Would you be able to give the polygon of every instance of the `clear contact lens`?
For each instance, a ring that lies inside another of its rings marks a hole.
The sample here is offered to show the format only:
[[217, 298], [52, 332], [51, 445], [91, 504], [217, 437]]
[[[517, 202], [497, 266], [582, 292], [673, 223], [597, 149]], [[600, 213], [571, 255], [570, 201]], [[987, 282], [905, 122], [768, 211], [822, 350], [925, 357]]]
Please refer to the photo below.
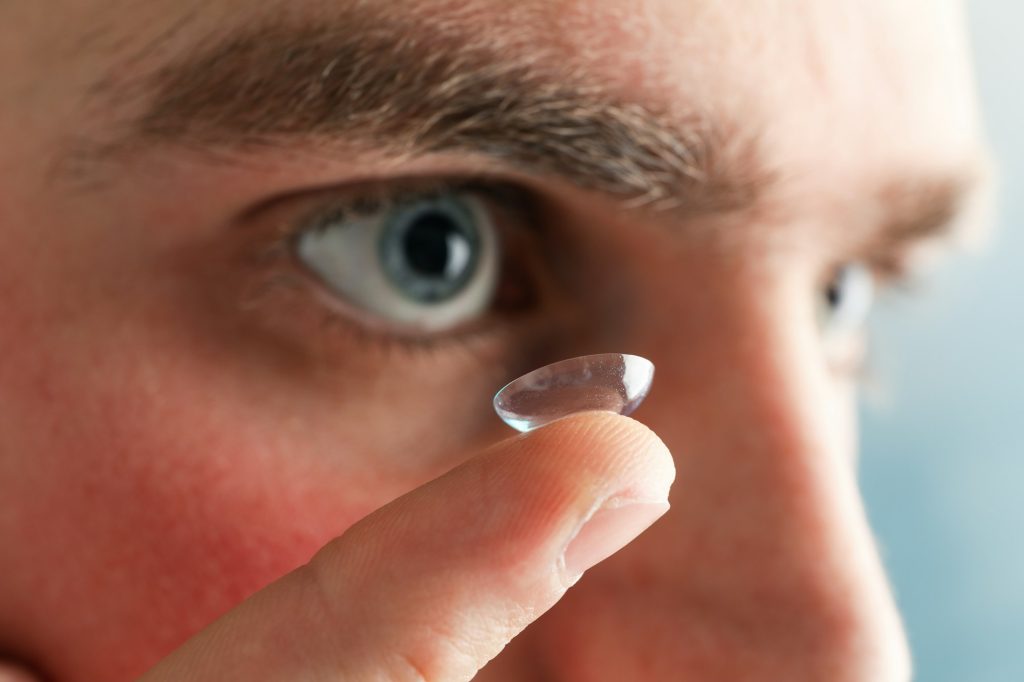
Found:
[[525, 432], [577, 412], [596, 410], [628, 415], [636, 409], [648, 393], [653, 379], [654, 366], [648, 359], [634, 355], [611, 353], [583, 356], [561, 361], [539, 368], [509, 383], [496, 394], [493, 401], [496, 412], [503, 421], [516, 430]]

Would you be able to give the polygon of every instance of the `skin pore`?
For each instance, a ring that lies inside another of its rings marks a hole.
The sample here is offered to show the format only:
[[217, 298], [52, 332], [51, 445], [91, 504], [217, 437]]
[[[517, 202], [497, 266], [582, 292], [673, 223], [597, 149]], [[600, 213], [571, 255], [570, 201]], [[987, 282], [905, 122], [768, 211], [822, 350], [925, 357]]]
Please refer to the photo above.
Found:
[[[950, 236], [981, 186], [983, 155], [958, 3], [803, 0], [798, 7], [702, 0], [473, 2], [112, 2], [0, 3], [0, 236], [0, 547], [0, 653], [58, 682], [135, 679], [239, 602], [296, 568], [361, 518], [510, 436], [491, 411], [490, 397], [507, 380], [544, 363], [597, 351], [643, 354], [658, 367], [652, 393], [636, 415], [671, 451], [676, 471], [669, 512], [636, 541], [594, 568], [478, 674], [481, 680], [898, 680], [910, 677], [907, 645], [856, 488], [854, 397], [860, 333], [828, 336], [815, 310], [837, 267], [860, 262], [890, 285], [919, 249]], [[467, 186], [488, 205], [502, 237], [503, 283], [493, 306], [456, 329], [425, 334], [397, 329], [331, 291], [296, 260], [292, 244], [309, 219], [337, 208], [364, 215], [404, 194], [448, 192]], [[388, 87], [388, 77], [426, 88]]]

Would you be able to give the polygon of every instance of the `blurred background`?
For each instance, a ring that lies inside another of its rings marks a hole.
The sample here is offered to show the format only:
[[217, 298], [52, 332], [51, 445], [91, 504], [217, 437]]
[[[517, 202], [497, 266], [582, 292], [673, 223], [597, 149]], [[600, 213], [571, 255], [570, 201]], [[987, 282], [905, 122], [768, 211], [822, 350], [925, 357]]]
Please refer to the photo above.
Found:
[[891, 296], [881, 304], [873, 325], [874, 367], [882, 383], [877, 395], [865, 398], [862, 415], [862, 481], [870, 515], [908, 627], [919, 681], [930, 682], [1024, 682], [1024, 191], [1024, 43], [1024, 4], [998, 0], [971, 0], [967, 3], [984, 117], [1001, 172], [998, 226], [982, 253], [954, 258], [916, 294]]

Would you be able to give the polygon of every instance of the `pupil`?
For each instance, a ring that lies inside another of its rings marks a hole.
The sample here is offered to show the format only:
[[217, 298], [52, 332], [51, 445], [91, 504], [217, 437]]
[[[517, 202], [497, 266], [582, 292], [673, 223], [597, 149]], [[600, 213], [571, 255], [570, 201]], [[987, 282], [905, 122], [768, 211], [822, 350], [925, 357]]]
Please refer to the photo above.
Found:
[[842, 299], [840, 286], [836, 283], [831, 283], [826, 290], [826, 299], [829, 305], [833, 308], [838, 307]]
[[450, 218], [438, 213], [427, 213], [418, 218], [407, 230], [402, 243], [404, 254], [411, 268], [418, 274], [438, 278], [445, 276], [451, 252], [449, 246], [453, 236], [458, 231]]

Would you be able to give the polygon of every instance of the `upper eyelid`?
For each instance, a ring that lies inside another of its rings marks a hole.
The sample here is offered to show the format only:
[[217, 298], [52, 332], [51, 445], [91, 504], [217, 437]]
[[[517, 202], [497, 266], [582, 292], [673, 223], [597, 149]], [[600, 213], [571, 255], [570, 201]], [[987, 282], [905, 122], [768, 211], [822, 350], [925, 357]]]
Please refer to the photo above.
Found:
[[[294, 234], [324, 226], [351, 213], [353, 217], [366, 217], [375, 212], [448, 193], [464, 193], [479, 197], [515, 218], [525, 226], [533, 228], [541, 224], [537, 211], [538, 200], [530, 189], [508, 180], [476, 177], [443, 176], [406, 178], [309, 190], [297, 194], [305, 205], [298, 215], [287, 220], [287, 224], [280, 224], [282, 231]], [[284, 203], [288, 200], [279, 199], [274, 203]]]

